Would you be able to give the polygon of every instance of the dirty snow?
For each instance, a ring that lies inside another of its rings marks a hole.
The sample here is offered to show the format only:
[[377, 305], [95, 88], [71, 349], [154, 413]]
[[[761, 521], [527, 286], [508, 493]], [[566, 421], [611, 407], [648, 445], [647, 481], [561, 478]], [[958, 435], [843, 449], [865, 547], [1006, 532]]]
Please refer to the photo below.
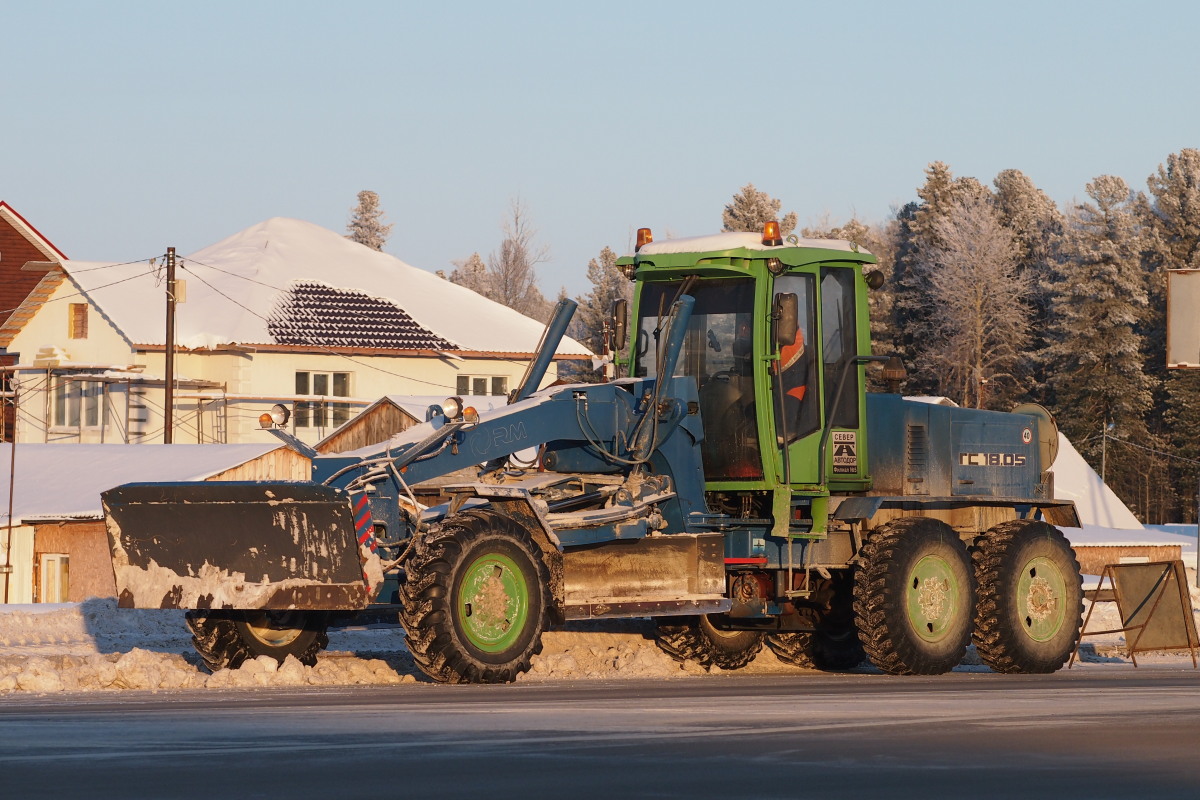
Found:
[[[119, 610], [113, 600], [92, 599], [83, 603], [4, 606], [0, 612], [0, 693], [39, 693], [312, 686], [376, 685], [429, 682], [411, 661], [400, 626], [373, 624], [330, 629], [330, 645], [312, 668], [290, 658], [281, 665], [264, 656], [237, 669], [209, 673], [195, 653], [180, 610]], [[543, 638], [544, 648], [520, 682], [638, 678], [678, 679], [720, 674], [720, 668], [708, 670], [693, 662], [679, 664], [657, 648], [652, 639], [653, 623], [645, 619], [575, 622], [566, 629], [547, 632]], [[1105, 664], [1129, 666], [1118, 633], [1086, 638], [1080, 660], [1090, 668]], [[741, 674], [804, 673], [797, 668], [783, 664], [766, 647]], [[1114, 603], [1100, 603], [1089, 622], [1089, 630], [1106, 630], [1121, 627]], [[1164, 655], [1139, 655], [1139, 659], [1164, 658], [1191, 665], [1186, 650]], [[971, 649], [959, 670], [987, 671]], [[1189, 570], [1193, 609], [1200, 606], [1200, 591], [1195, 586], [1195, 573]]]

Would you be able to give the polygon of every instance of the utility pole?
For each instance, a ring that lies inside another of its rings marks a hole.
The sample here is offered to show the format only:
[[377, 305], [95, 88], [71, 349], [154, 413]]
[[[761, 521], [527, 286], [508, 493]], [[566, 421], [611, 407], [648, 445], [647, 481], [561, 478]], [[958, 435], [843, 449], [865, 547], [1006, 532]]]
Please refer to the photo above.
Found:
[[12, 548], [14, 520], [15, 463], [15, 454], [17, 439], [18, 395], [18, 387], [15, 379], [12, 383], [12, 392], [11, 401], [14, 412], [14, 421], [10, 445], [9, 481], [8, 502], [8, 514], [7, 537], [4, 564], [0, 566], [0, 575], [4, 581], [3, 603], [8, 604], [10, 600], [10, 590], [14, 568], [12, 564]]
[[165, 348], [165, 387], [164, 410], [164, 443], [169, 444], [173, 442], [174, 363], [175, 347], [176, 280], [176, 256], [174, 247], [168, 247], [166, 258], [166, 325]]

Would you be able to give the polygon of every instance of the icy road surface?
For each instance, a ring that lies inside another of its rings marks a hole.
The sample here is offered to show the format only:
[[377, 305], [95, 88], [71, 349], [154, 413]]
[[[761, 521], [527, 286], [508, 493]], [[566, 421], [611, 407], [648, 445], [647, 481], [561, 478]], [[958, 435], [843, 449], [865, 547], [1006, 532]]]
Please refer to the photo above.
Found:
[[1200, 676], [1188, 667], [1096, 665], [1048, 676], [1005, 676], [974, 672], [905, 680], [872, 674], [834, 676], [798, 674], [478, 686], [410, 686], [34, 696], [16, 693], [0, 701], [0, 767], [5, 797], [172, 798], [322, 798], [376, 796], [403, 798], [827, 798], [1195, 798], [1200, 776], [1194, 743], [1200, 739]]

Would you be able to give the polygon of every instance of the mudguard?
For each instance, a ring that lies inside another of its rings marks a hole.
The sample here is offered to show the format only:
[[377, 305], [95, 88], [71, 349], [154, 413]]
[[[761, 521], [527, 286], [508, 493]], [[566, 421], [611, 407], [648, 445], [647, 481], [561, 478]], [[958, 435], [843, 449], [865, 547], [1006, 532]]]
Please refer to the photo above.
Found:
[[350, 496], [346, 492], [317, 484], [277, 482], [129, 483], [102, 493], [120, 607], [134, 608], [355, 610], [365, 608], [374, 595], [372, 585], [383, 580], [378, 560], [371, 547], [369, 511], [364, 514], [357, 532]]

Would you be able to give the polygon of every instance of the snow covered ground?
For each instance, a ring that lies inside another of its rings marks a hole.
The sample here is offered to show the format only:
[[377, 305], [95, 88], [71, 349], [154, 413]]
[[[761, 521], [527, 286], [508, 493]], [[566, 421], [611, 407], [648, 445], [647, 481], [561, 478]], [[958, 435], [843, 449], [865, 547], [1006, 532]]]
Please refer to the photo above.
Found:
[[[0, 613], [0, 695], [18, 692], [42, 693], [147, 690], [210, 689], [237, 687], [329, 686], [412, 683], [425, 680], [408, 655], [399, 626], [360, 626], [330, 630], [330, 645], [313, 668], [290, 659], [282, 665], [265, 656], [238, 669], [209, 673], [193, 650], [181, 611], [117, 610], [114, 600], [91, 600], [80, 604], [7, 606]], [[651, 638], [652, 624], [646, 620], [579, 622], [567, 630], [546, 632], [543, 651], [520, 681], [638, 678], [683, 678], [712, 674], [693, 662], [680, 665], [658, 649]], [[1082, 659], [1090, 666], [1128, 664], [1118, 653], [1121, 636], [1085, 637], [1084, 641], [1093, 645]], [[742, 673], [802, 672], [778, 661], [766, 647]], [[1104, 630], [1121, 626], [1114, 603], [1100, 603], [1093, 614], [1088, 630]], [[987, 671], [971, 650], [960, 670]], [[1195, 589], [1195, 573], [1189, 570], [1193, 609], [1200, 607], [1200, 590]], [[1185, 650], [1161, 657], [1191, 662]]]

